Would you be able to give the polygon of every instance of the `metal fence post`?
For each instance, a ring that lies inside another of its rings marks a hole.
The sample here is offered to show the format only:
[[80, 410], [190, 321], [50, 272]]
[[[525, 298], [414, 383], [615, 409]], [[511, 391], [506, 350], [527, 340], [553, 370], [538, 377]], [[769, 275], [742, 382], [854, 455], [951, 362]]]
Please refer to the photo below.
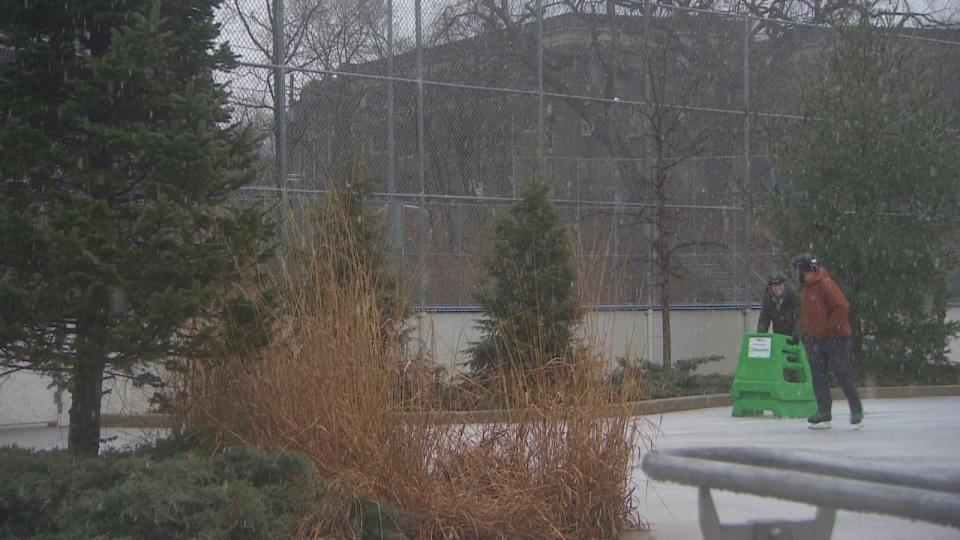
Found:
[[[751, 132], [750, 103], [750, 51], [752, 27], [751, 17], [744, 15], [743, 69], [744, 131], [744, 185], [749, 186], [751, 182]], [[752, 273], [752, 263], [750, 249], [751, 242], [750, 238], [752, 214], [750, 208], [745, 205], [743, 212], [743, 256], [741, 265], [745, 266], [741, 273], [740, 279], [741, 295], [744, 305], [750, 304], [750, 280]]]
[[285, 214], [288, 209], [287, 203], [286, 184], [287, 172], [286, 109], [285, 72], [284, 68], [285, 58], [284, 13], [284, 0], [274, 0], [273, 9], [273, 53], [274, 75], [274, 100], [275, 150], [277, 183], [282, 199], [281, 220], [285, 219]]
[[543, 79], [544, 75], [543, 70], [543, 11], [542, 0], [537, 0], [536, 4], [537, 14], [537, 81], [538, 89], [537, 130], [538, 176], [542, 178], [545, 174], [544, 135], [544, 83]]
[[[394, 90], [394, 71], [393, 0], [387, 0], [387, 74], [389, 78], [387, 85], [387, 116], [386, 120], [387, 130], [387, 188], [389, 195], [388, 209], [389, 221], [389, 237], [391, 248], [396, 252], [400, 247], [402, 240], [400, 225], [400, 211], [396, 200], [395, 159]], [[401, 257], [400, 266], [402, 267], [403, 261]]]
[[[642, 15], [642, 45], [644, 53], [643, 66], [643, 107], [649, 107], [652, 93], [652, 83], [650, 73], [650, 20], [653, 15], [653, 8], [649, 2], [644, 4]], [[656, 295], [656, 228], [655, 221], [651, 220], [647, 225], [648, 252], [647, 269], [647, 304], [654, 305]], [[643, 114], [643, 124], [645, 128], [642, 139], [642, 154], [644, 162], [644, 169], [650, 183], [654, 182], [651, 172], [651, 151], [649, 137], [653, 129], [651, 121], [647, 114]], [[648, 361], [653, 361], [651, 356]]]
[[[422, 0], [415, 0], [416, 64], [417, 84], [416, 88], [417, 140], [417, 169], [421, 210], [419, 258], [419, 322], [418, 327], [422, 336], [423, 316], [427, 301], [427, 265], [426, 260], [427, 238], [427, 224], [425, 190], [424, 151], [424, 109], [423, 76], [422, 8]], [[424, 348], [424, 342], [421, 336], [420, 346]]]

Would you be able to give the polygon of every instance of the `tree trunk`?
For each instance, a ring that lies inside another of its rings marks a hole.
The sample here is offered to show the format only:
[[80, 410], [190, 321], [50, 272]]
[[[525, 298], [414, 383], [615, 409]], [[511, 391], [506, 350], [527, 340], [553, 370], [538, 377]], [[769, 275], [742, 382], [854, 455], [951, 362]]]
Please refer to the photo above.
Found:
[[74, 366], [70, 388], [72, 401], [69, 411], [69, 419], [68, 450], [72, 455], [80, 457], [94, 457], [98, 456], [100, 437], [100, 409], [102, 393], [103, 372], [105, 367], [104, 355], [94, 354], [87, 355], [79, 354], [78, 363]]
[[[670, 262], [671, 264], [666, 232], [661, 227], [658, 239], [658, 248], [660, 261], [661, 285], [660, 291], [662, 311], [661, 317], [663, 345], [662, 344], [663, 356], [663, 366], [666, 371], [672, 368], [671, 326], [670, 315], [671, 302], [670, 293]], [[665, 217], [661, 217], [661, 223], [665, 222]]]
[[665, 370], [670, 370], [672, 366], [671, 327], [670, 316], [670, 301], [668, 296], [664, 296], [662, 303], [662, 323], [663, 345], [663, 366]]
[[672, 369], [671, 325], [670, 321], [671, 291], [670, 285], [672, 265], [669, 241], [670, 227], [667, 204], [667, 173], [664, 161], [664, 142], [658, 138], [655, 145], [655, 163], [656, 171], [655, 185], [657, 201], [657, 212], [656, 223], [657, 235], [656, 239], [659, 276], [660, 280], [660, 297], [662, 309], [661, 317], [663, 342], [662, 347], [662, 363], [664, 370]]

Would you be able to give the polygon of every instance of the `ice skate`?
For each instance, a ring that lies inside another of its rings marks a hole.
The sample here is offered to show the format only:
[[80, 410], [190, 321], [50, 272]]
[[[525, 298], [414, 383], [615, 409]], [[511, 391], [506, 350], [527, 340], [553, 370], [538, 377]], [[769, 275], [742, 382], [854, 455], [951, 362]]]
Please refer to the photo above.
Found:
[[808, 428], [813, 429], [830, 429], [831, 425], [831, 415], [826, 413], [818, 412], [815, 415], [811, 416], [807, 419], [808, 423]]
[[857, 412], [855, 413], [851, 413], [850, 418], [850, 425], [853, 430], [859, 430], [864, 427], [863, 418], [863, 412]]

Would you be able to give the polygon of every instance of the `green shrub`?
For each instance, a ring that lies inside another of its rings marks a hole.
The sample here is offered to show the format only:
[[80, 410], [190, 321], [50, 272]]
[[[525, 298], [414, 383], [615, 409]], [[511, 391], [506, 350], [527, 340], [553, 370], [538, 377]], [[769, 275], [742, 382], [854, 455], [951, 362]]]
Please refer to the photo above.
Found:
[[[722, 360], [724, 357], [715, 355], [676, 361], [670, 369], [665, 369], [662, 365], [640, 360], [619, 358], [618, 366], [612, 374], [614, 386], [619, 392], [627, 392], [629, 400], [652, 399], [682, 396], [712, 394], [729, 392], [732, 382], [732, 376], [717, 374], [698, 374], [694, 371], [701, 365]], [[626, 380], [639, 381], [639, 384], [625, 385]]]
[[0, 538], [55, 538], [59, 539], [102, 538], [229, 538], [234, 539], [287, 538], [295, 535], [297, 525], [310, 511], [315, 498], [315, 483], [311, 466], [303, 457], [292, 454], [273, 454], [238, 447], [215, 457], [187, 452], [159, 459], [144, 455], [111, 456], [100, 459], [77, 460], [61, 452], [31, 452], [19, 449], [0, 449]]
[[548, 198], [549, 186], [541, 182], [532, 182], [523, 187], [522, 199], [500, 216], [495, 223], [490, 250], [483, 263], [485, 278], [475, 297], [485, 313], [478, 326], [482, 334], [481, 340], [470, 344], [468, 365], [473, 375], [483, 376], [516, 370], [524, 372], [544, 367], [570, 355], [570, 346], [575, 342], [574, 333], [582, 315], [576, 291], [576, 275], [572, 248], [567, 230], [557, 209]]

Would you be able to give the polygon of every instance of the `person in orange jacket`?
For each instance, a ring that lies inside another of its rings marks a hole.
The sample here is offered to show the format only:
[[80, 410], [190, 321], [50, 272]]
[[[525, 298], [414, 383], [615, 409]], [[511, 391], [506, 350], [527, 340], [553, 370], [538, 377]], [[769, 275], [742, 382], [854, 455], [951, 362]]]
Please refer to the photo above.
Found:
[[832, 369], [849, 405], [851, 426], [857, 429], [863, 426], [863, 409], [850, 363], [851, 351], [851, 328], [848, 318], [849, 303], [845, 296], [815, 255], [803, 252], [795, 258], [794, 263], [798, 278], [802, 285], [801, 322], [804, 346], [810, 365], [814, 392], [818, 406], [818, 413], [808, 418], [808, 426], [813, 429], [829, 429], [832, 416], [832, 401], [828, 380], [828, 371]]

